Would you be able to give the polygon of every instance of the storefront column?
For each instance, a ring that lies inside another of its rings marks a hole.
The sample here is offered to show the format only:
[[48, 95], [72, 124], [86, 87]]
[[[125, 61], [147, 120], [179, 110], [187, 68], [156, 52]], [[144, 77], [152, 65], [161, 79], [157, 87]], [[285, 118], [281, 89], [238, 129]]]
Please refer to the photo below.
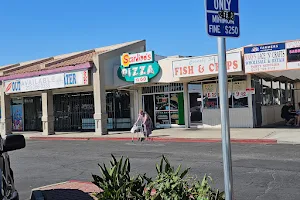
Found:
[[190, 120], [189, 117], [190, 119], [189, 109], [190, 111], [189, 106], [189, 98], [188, 87], [188, 83], [183, 83], [183, 87], [184, 103], [184, 110], [185, 124], [185, 128], [189, 128], [190, 126]]
[[94, 64], [95, 62], [95, 67], [93, 71], [93, 82], [94, 102], [94, 106], [95, 114], [94, 112], [95, 128], [95, 134], [98, 135], [104, 135], [108, 134], [107, 127], [107, 120], [106, 105], [106, 101], [105, 80], [105, 72], [106, 71], [102, 70], [104, 65], [104, 58], [99, 57], [102, 55], [98, 55], [93, 58]]
[[295, 87], [294, 94], [295, 99], [296, 109], [298, 109], [299, 111], [300, 107], [298, 107], [298, 102], [300, 102], [300, 82], [298, 82], [294, 84], [294, 89]]
[[11, 100], [10, 96], [5, 94], [4, 85], [1, 85], [1, 121], [1, 135], [3, 136], [8, 135], [12, 133], [12, 122], [10, 106], [11, 106]]
[[[250, 114], [252, 114], [252, 118], [253, 120], [254, 119], [253, 114], [253, 102], [252, 104], [253, 100], [253, 95], [248, 95], [248, 109], [250, 110]], [[246, 88], [252, 88], [252, 83], [251, 76], [249, 73], [246, 78]], [[254, 122], [252, 119], [252, 125], [250, 128], [253, 128], [254, 126]]]
[[288, 98], [289, 91], [288, 90], [288, 83], [286, 80], [285, 85], [285, 98], [284, 102], [287, 103], [289, 99]]
[[131, 114], [131, 118], [132, 126], [136, 121], [137, 119], [139, 114], [139, 110], [143, 108], [142, 101], [142, 88], [140, 88], [136, 90], [132, 90], [130, 93], [130, 98]]
[[138, 104], [137, 115], [137, 117], [139, 113], [138, 112], [142, 109], [143, 109], [142, 94], [142, 88], [139, 88], [137, 92], [137, 100]]
[[45, 91], [47, 92], [42, 92], [42, 119], [43, 135], [51, 135], [55, 134], [54, 129], [54, 118], [53, 113], [54, 115], [53, 108], [53, 95], [52, 91]]

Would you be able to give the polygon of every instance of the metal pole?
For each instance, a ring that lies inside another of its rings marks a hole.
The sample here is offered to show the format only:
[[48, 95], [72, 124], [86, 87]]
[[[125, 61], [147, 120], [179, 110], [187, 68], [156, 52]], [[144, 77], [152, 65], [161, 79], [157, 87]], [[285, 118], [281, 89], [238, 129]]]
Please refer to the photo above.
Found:
[[222, 142], [223, 162], [224, 172], [225, 198], [227, 200], [233, 200], [233, 185], [232, 170], [231, 151], [230, 136], [230, 132], [229, 126], [230, 124], [229, 119], [229, 115], [228, 92], [227, 74], [226, 57], [226, 42], [225, 38], [218, 37], [218, 55], [219, 65], [218, 69], [219, 83], [220, 101], [221, 121]]

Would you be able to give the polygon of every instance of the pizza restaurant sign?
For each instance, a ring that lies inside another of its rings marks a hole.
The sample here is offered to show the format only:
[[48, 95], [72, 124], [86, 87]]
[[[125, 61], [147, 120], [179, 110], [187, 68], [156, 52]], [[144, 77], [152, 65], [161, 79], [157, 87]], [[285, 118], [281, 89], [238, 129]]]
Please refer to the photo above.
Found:
[[154, 51], [150, 51], [146, 52], [137, 53], [133, 54], [125, 53], [121, 56], [121, 65], [118, 70], [118, 77], [122, 80], [126, 81], [127, 82], [140, 83], [149, 82], [149, 80], [153, 78], [158, 74], [160, 70], [160, 66], [154, 58]]
[[87, 85], [89, 84], [89, 79], [88, 70], [84, 70], [86, 71], [81, 71], [62, 73], [35, 77], [4, 81], [5, 92], [6, 94], [15, 93], [25, 92], [36, 91], [62, 88]]

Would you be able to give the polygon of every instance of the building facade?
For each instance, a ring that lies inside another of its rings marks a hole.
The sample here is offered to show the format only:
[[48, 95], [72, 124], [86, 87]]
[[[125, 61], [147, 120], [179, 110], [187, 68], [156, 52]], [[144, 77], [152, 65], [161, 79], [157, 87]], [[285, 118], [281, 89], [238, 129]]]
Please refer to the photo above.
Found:
[[[187, 127], [220, 127], [219, 91], [218, 86], [218, 59], [216, 55], [193, 57], [172, 56], [168, 57], [157, 56], [154, 51], [146, 51], [146, 42], [142, 40], [58, 56], [0, 67], [1, 94], [1, 134], [8, 134], [14, 131], [42, 131], [44, 135], [53, 134], [57, 131], [94, 131], [96, 135], [107, 134], [108, 130], [129, 130], [137, 118], [140, 109], [145, 110], [151, 117], [156, 128]], [[244, 47], [227, 51], [228, 91], [230, 123], [230, 127], [260, 127], [282, 121], [280, 114], [282, 105], [289, 101], [296, 103], [300, 100], [299, 85], [300, 70], [300, 41], [290, 41], [279, 43]]]

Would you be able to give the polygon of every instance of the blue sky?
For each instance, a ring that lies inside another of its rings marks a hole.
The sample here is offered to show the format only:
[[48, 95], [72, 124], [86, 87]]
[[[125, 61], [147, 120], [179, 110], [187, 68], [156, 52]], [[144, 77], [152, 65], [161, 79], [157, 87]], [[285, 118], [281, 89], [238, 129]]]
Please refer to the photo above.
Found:
[[[0, 47], [0, 65], [11, 64], [29, 60], [98, 47], [129, 41], [141, 39], [147, 39], [147, 49], [152, 50], [161, 55], [192, 55], [198, 56], [217, 52], [217, 46], [216, 39], [208, 36], [205, 29], [205, 13], [203, 0], [188, 0], [184, 1], [174, 0], [148, 0], [144, 1], [132, 0], [125, 1], [117, 0], [11, 0], [0, 2], [0, 24], [1, 28]], [[288, 0], [286, 4], [278, 0], [240, 0], [240, 11], [241, 35], [239, 39], [227, 39], [227, 47], [232, 48], [250, 44], [257, 44], [296, 39], [300, 39], [299, 19], [297, 15], [300, 4], [299, 0]]]

